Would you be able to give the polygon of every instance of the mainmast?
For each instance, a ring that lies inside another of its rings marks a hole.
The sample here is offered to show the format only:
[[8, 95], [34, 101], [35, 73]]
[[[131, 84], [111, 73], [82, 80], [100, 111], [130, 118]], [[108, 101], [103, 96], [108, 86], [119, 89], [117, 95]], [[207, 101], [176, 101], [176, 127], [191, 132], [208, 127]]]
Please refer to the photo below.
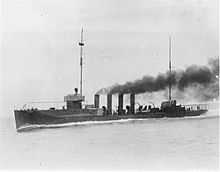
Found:
[[81, 39], [79, 43], [80, 49], [80, 94], [82, 97], [82, 62], [83, 48], [84, 45], [83, 40], [83, 28], [81, 31]]
[[171, 38], [169, 38], [169, 102], [171, 108]]

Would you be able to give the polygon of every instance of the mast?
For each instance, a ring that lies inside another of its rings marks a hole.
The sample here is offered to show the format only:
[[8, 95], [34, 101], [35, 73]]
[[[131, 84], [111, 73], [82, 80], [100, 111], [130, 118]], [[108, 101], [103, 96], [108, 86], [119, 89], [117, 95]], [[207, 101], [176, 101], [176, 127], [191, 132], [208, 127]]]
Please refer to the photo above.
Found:
[[80, 94], [82, 97], [82, 61], [83, 47], [84, 46], [83, 39], [83, 28], [81, 31], [81, 39], [79, 43], [80, 49]]
[[169, 102], [171, 108], [171, 38], [169, 38]]

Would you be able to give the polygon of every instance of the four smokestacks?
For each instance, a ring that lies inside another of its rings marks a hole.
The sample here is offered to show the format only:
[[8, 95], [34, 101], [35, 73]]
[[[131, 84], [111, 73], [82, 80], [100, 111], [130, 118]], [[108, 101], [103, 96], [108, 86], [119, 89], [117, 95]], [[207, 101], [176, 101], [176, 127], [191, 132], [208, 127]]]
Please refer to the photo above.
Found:
[[[123, 114], [125, 113], [123, 109], [123, 94], [118, 94], [118, 114]], [[130, 96], [130, 109], [128, 113], [133, 114], [135, 113], [135, 94], [131, 93]], [[112, 114], [112, 94], [107, 94], [107, 114], [110, 115]], [[100, 98], [100, 96], [99, 95], [95, 95], [94, 98], [94, 106], [95, 108], [99, 108]]]

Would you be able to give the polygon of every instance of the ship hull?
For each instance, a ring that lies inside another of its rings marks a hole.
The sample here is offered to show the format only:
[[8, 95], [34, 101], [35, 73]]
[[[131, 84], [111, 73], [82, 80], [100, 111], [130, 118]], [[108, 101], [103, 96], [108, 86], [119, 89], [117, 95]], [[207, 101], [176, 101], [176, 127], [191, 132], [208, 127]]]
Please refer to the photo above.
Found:
[[107, 115], [98, 116], [93, 113], [84, 111], [86, 112], [79, 114], [67, 111], [62, 111], [62, 113], [54, 111], [50, 111], [50, 110], [46, 111], [34, 110], [30, 111], [26, 110], [16, 110], [14, 111], [15, 115], [15, 118], [17, 131], [22, 127], [26, 126], [35, 125], [43, 125], [60, 124], [73, 122], [94, 121], [109, 121], [113, 120], [130, 119], [139, 119], [156, 118], [171, 117], [169, 118], [181, 117], [194, 116], [198, 116], [208, 111], [206, 110], [193, 111], [175, 112], [171, 113], [159, 112], [152, 113], [152, 112], [137, 114], [131, 114], [117, 115], [105, 116]]

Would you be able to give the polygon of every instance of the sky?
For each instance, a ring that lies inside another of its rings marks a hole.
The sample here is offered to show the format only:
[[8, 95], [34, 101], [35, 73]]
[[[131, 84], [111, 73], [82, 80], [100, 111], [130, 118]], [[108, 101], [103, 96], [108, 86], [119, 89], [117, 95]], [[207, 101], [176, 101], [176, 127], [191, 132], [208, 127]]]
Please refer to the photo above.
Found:
[[45, 101], [62, 101], [65, 95], [73, 93], [73, 88], [79, 87], [80, 70], [79, 59], [79, 49], [80, 34], [82, 27], [84, 31], [83, 68], [83, 93], [86, 97], [86, 103], [93, 103], [93, 96], [100, 88], [113, 85], [116, 83], [121, 84], [141, 78], [145, 75], [150, 75], [155, 76], [159, 73], [164, 73], [168, 68], [168, 55], [169, 37], [172, 37], [172, 69], [184, 69], [192, 64], [207, 65], [207, 58], [217, 58], [219, 54], [219, 43], [218, 26], [219, 22], [218, 9], [218, 1], [211, 0], [207, 1], [182, 0], [138, 1], [67, 1], [1, 1], [1, 108], [2, 116], [13, 116], [13, 108], [21, 105], [26, 102]]

